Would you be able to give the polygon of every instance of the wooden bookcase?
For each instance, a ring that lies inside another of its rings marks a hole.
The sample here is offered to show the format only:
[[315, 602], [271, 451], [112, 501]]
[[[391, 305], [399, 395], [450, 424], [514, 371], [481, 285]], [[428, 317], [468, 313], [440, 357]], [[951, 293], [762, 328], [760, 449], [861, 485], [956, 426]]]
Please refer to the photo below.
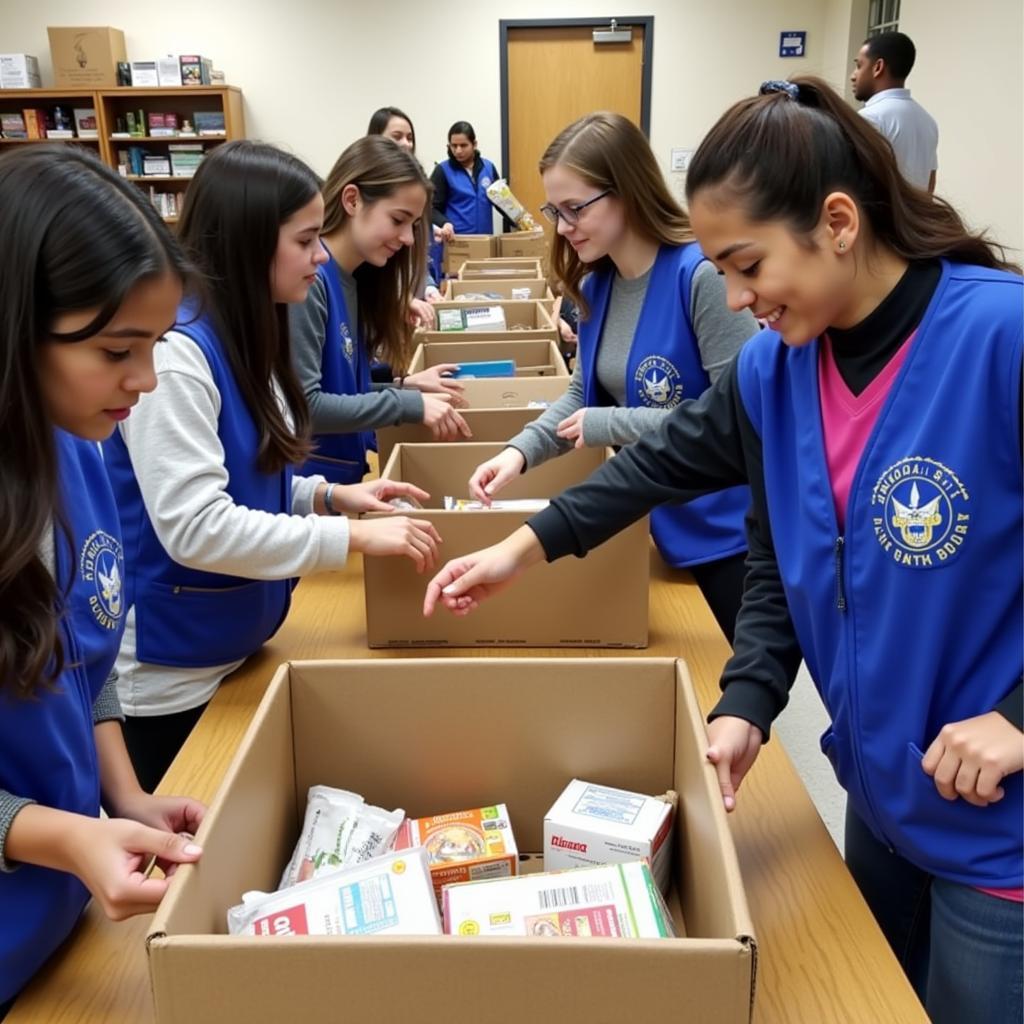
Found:
[[[93, 108], [97, 116], [98, 138], [46, 139], [0, 139], [0, 156], [14, 147], [46, 142], [79, 144], [94, 149], [105, 163], [117, 171], [119, 164], [119, 152], [138, 147], [151, 156], [168, 156], [170, 144], [182, 143], [201, 144], [204, 151], [227, 140], [246, 137], [241, 90], [233, 86], [185, 86], [162, 88], [123, 87], [101, 90], [77, 89], [0, 89], [0, 113], [20, 113], [29, 107], [52, 112], [57, 105], [65, 109], [72, 122], [74, 108]], [[145, 114], [148, 134], [148, 115], [152, 113], [177, 113], [179, 129], [186, 118], [195, 129], [195, 112], [218, 112], [224, 114], [224, 135], [117, 136], [118, 120], [126, 121], [129, 111], [137, 116], [140, 110]], [[175, 195], [175, 203], [178, 208], [191, 178], [166, 175], [133, 175], [129, 173], [127, 177], [142, 188]], [[164, 217], [171, 224], [177, 217]]]

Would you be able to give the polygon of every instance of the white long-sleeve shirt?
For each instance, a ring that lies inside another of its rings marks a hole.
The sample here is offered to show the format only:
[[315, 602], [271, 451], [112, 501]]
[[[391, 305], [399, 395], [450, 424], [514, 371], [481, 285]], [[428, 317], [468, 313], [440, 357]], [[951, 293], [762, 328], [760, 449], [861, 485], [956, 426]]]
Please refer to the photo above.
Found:
[[[202, 350], [188, 336], [172, 331], [154, 353], [159, 387], [142, 397], [129, 418], [120, 425], [144, 504], [158, 538], [172, 560], [190, 568], [259, 580], [290, 578], [343, 567], [348, 556], [349, 526], [347, 518], [314, 515], [313, 496], [323, 476], [292, 478], [292, 513], [272, 513], [236, 504], [227, 490], [228, 479], [223, 448], [217, 430], [222, 399]], [[143, 717], [170, 714], [200, 706], [211, 698], [221, 680], [242, 662], [199, 668], [184, 668], [141, 663], [136, 658], [135, 609], [129, 610], [117, 664], [119, 694], [126, 715]], [[287, 406], [275, 384], [275, 391], [287, 417]]]

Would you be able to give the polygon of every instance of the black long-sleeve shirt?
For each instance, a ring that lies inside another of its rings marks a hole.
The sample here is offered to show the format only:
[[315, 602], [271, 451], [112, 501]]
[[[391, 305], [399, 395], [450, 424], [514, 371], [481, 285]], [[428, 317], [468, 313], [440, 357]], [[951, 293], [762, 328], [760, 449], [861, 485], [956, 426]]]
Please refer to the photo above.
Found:
[[[720, 683], [724, 694], [709, 717], [732, 715], [754, 723], [768, 739], [772, 721], [783, 709], [802, 657], [787, 604], [772, 541], [763, 468], [763, 446], [743, 406], [735, 361], [703, 395], [676, 408], [659, 429], [624, 450], [583, 483], [568, 490], [528, 521], [550, 561], [568, 554], [582, 555], [663, 503], [690, 500], [710, 492], [749, 482], [753, 501], [746, 520], [749, 547], [745, 593], [736, 626], [733, 655], [726, 664]], [[920, 321], [940, 278], [941, 267], [936, 262], [913, 263], [891, 294], [862, 323], [846, 331], [829, 330], [836, 366], [852, 392], [859, 394], [873, 380]], [[1020, 729], [1024, 723], [1024, 688], [1020, 683], [995, 709]]]
[[[447, 210], [449, 198], [449, 188], [448, 181], [441, 163], [435, 165], [430, 178], [433, 185], [433, 195], [431, 217], [432, 223], [440, 228], [451, 219], [447, 216]], [[483, 168], [483, 158], [477, 152], [471, 174], [472, 180], [475, 186], [479, 180], [480, 174]], [[503, 230], [512, 230], [515, 225], [502, 213]]]

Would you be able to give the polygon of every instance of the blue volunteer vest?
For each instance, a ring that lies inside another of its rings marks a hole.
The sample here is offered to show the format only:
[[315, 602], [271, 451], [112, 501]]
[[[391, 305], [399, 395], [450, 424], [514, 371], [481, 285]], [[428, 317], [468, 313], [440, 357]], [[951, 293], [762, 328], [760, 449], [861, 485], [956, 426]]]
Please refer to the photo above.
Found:
[[[123, 592], [124, 569], [117, 511], [107, 479], [98, 445], [57, 430], [55, 436], [64, 513], [71, 531], [71, 549], [62, 529], [55, 529], [56, 578], [60, 589], [71, 583], [60, 625], [65, 665], [54, 690], [42, 689], [33, 700], [21, 700], [0, 689], [0, 788], [58, 810], [98, 817], [100, 805], [99, 771], [93, 731], [93, 705], [114, 663], [122, 635], [126, 603]], [[90, 896], [84, 885], [69, 873], [23, 864], [12, 873], [0, 874], [0, 1004], [15, 995], [70, 933]]]
[[[695, 399], [711, 385], [702, 364], [698, 344], [690, 322], [689, 309], [693, 275], [705, 258], [696, 243], [677, 247], [662, 246], [656, 258], [628, 358], [626, 376], [627, 406], [672, 409], [685, 399]], [[685, 504], [658, 507], [651, 513], [651, 532], [660, 553], [667, 563], [680, 568], [722, 559], [747, 550], [743, 519], [750, 502], [749, 487], [741, 486], [705, 496]], [[606, 319], [614, 275], [614, 270], [591, 273], [582, 289], [590, 307], [590, 316], [579, 323], [578, 352], [584, 383], [585, 406], [605, 406], [611, 401], [597, 381], [597, 352]]]
[[493, 234], [493, 209], [485, 191], [499, 176], [495, 167], [489, 159], [482, 158], [482, 166], [475, 184], [468, 172], [451, 157], [440, 163], [448, 184], [448, 198], [446, 208], [446, 217], [457, 234]]
[[[369, 358], [359, 338], [358, 325], [351, 322], [345, 302], [338, 265], [333, 257], [317, 268], [317, 273], [324, 285], [327, 301], [327, 318], [322, 356], [321, 388], [325, 393], [350, 395], [365, 394], [371, 390]], [[303, 466], [303, 474], [322, 474], [328, 481], [345, 484], [360, 482], [369, 469], [366, 459], [367, 451], [375, 449], [375, 435], [371, 430], [342, 434], [317, 434], [312, 438], [316, 450]]]
[[1004, 779], [1005, 798], [985, 809], [942, 798], [919, 762], [942, 726], [989, 712], [1016, 685], [1022, 674], [1022, 474], [1018, 416], [1022, 366], [1021, 277], [971, 266], [944, 263], [942, 277], [860, 459], [850, 491], [844, 536], [839, 536], [824, 449], [818, 381], [819, 343], [789, 349], [775, 332], [766, 330], [740, 352], [738, 367], [741, 400], [763, 443], [765, 484], [774, 545], [796, 635], [833, 722], [820, 741], [854, 807], [880, 840], [925, 871], [962, 884], [997, 888], [1022, 886], [1022, 773]]
[[[135, 607], [136, 651], [139, 662], [182, 667], [216, 666], [248, 657], [276, 632], [289, 609], [292, 580], [260, 581], [188, 568], [173, 561], [160, 542], [146, 511], [122, 434], [117, 430], [105, 444], [106, 464], [120, 510], [127, 565], [127, 603]], [[206, 317], [195, 320], [184, 307], [173, 330], [188, 336], [198, 345], [209, 365], [221, 399], [218, 429], [229, 479], [227, 490], [235, 504], [276, 514], [291, 512], [291, 468], [270, 475], [255, 466], [259, 435], [215, 332]]]

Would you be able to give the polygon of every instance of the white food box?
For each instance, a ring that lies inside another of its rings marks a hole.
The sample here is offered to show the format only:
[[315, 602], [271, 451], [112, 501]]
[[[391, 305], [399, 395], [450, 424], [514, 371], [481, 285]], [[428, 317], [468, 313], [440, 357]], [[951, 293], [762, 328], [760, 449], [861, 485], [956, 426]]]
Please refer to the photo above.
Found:
[[245, 893], [242, 904], [228, 910], [228, 929], [231, 934], [266, 935], [438, 935], [442, 932], [425, 848], [413, 848], [390, 854], [272, 893]]
[[506, 330], [507, 324], [505, 313], [502, 306], [490, 306], [468, 307], [458, 309], [443, 309], [438, 312], [438, 330], [443, 331], [485, 331], [489, 330], [502, 331]]
[[0, 55], [0, 88], [22, 89], [27, 88], [41, 88], [41, 81], [37, 58], [31, 55], [23, 54], [6, 53]]
[[671, 801], [573, 779], [544, 816], [544, 871], [571, 869], [589, 865], [621, 863], [643, 858], [650, 862], [653, 875], [662, 893], [667, 893], [670, 881], [671, 830], [674, 809]]
[[560, 937], [564, 936], [653, 939], [671, 937], [675, 932], [646, 860], [586, 868], [570, 871], [522, 875], [515, 878], [445, 885], [442, 896], [445, 934], [468, 936]]

